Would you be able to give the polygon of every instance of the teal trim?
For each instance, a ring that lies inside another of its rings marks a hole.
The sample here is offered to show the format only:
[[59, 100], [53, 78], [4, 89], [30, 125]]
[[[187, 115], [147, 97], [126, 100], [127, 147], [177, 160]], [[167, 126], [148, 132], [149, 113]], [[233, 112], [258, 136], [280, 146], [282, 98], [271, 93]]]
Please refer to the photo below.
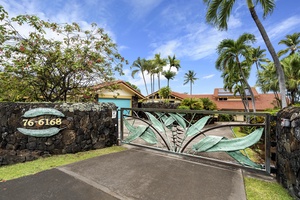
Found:
[[25, 135], [27, 135], [37, 137], [49, 137], [57, 134], [62, 129], [60, 129], [56, 127], [50, 127], [52, 128], [44, 129], [29, 129], [21, 128], [17, 128], [17, 130]]

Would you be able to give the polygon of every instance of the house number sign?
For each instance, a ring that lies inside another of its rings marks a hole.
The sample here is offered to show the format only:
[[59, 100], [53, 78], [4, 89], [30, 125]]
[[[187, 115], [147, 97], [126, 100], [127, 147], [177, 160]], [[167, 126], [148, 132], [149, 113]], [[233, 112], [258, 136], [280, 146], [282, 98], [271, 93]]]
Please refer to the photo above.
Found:
[[[62, 124], [62, 117], [65, 117], [64, 114], [57, 110], [52, 108], [37, 108], [26, 111], [23, 116], [21, 125], [22, 124], [24, 128], [17, 128], [18, 131], [26, 135], [37, 137], [49, 137], [54, 135], [58, 133], [61, 129], [55, 126], [58, 126]], [[46, 128], [43, 127], [48, 127]]]

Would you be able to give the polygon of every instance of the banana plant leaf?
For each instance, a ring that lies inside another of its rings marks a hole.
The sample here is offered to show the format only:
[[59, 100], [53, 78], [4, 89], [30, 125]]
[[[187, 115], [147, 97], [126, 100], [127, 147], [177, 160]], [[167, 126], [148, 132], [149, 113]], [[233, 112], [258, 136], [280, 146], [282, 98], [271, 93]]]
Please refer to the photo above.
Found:
[[158, 142], [157, 139], [155, 132], [149, 127], [148, 127], [140, 137], [142, 139], [148, 143], [151, 144], [156, 144]]
[[224, 139], [224, 137], [216, 136], [207, 136], [200, 140], [197, 144], [193, 145], [192, 149], [197, 152], [204, 152], [211, 148], [213, 146], [217, 144], [223, 139]]
[[170, 128], [173, 123], [175, 120], [172, 116], [170, 116], [168, 117], [163, 120], [166, 127]]
[[186, 131], [186, 136], [193, 136], [200, 132], [205, 125], [208, 120], [210, 117], [211, 116], [206, 116], [204, 117], [203, 117], [194, 124], [188, 128], [187, 133]]
[[154, 116], [150, 113], [149, 112], [145, 112], [148, 117], [152, 123], [153, 127], [157, 129], [157, 130], [161, 132], [165, 132], [165, 130], [163, 124]]
[[197, 144], [193, 145], [193, 150], [197, 152], [204, 152], [231, 151], [235, 151], [244, 149], [250, 146], [251, 146], [259, 141], [262, 135], [264, 129], [262, 128], [258, 128], [260, 129], [257, 129], [253, 132], [245, 137], [239, 138], [228, 139], [224, 137], [220, 139], [220, 137], [214, 136], [208, 136], [199, 141]]
[[184, 119], [182, 115], [178, 114], [169, 113], [170, 117], [172, 117], [179, 125], [180, 126], [185, 130], [186, 130], [186, 124]]
[[129, 120], [124, 119], [124, 124], [129, 131], [130, 132], [134, 132], [136, 128], [127, 121]]
[[141, 126], [135, 127], [130, 124], [127, 120], [124, 120], [124, 123], [126, 127], [129, 131], [130, 132], [129, 136], [123, 141], [128, 143], [136, 139], [142, 135], [146, 130], [149, 126]]
[[229, 154], [232, 158], [233, 158], [239, 162], [241, 164], [245, 166], [250, 166], [250, 167], [262, 169], [262, 166], [250, 160], [247, 156], [243, 155], [240, 151], [230, 151], [225, 153]]

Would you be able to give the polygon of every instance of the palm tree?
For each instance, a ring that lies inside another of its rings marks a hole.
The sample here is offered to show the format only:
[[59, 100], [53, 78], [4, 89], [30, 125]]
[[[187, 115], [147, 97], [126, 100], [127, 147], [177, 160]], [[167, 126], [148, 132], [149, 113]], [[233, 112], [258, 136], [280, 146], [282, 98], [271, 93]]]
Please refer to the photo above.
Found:
[[[249, 103], [249, 101], [246, 92], [245, 84], [242, 79], [240, 73], [236, 73], [237, 69], [236, 70], [237, 65], [233, 65], [233, 67], [228, 68], [224, 70], [221, 76], [223, 79], [224, 84], [223, 88], [228, 91], [234, 94], [235, 95], [239, 94], [240, 96], [245, 109], [245, 112], [250, 112]], [[249, 70], [244, 70], [244, 73], [246, 77], [249, 77], [250, 73], [250, 68], [246, 68]]]
[[169, 71], [164, 71], [163, 74], [167, 80], [167, 87], [169, 87], [169, 83], [171, 79], [172, 81], [176, 75], [176, 73], [172, 71], [168, 70]]
[[278, 82], [278, 80], [276, 76], [276, 70], [273, 62], [269, 62], [268, 64], [264, 65], [263, 66], [263, 70], [258, 72], [258, 78], [256, 82], [256, 84], [261, 90], [264, 93], [270, 92], [270, 91], [274, 93], [276, 101], [277, 101], [277, 106], [280, 107], [281, 103], [280, 97], [278, 93], [279, 89]]
[[289, 52], [290, 50], [290, 55], [295, 53], [299, 48], [300, 50], [300, 32], [298, 32], [291, 35], [286, 35], [285, 38], [287, 39], [283, 39], [277, 44], [283, 44], [288, 47], [287, 48], [279, 51], [278, 54], [279, 57]]
[[166, 59], [162, 59], [160, 56], [160, 53], [156, 54], [155, 53], [154, 60], [153, 58], [154, 63], [156, 66], [156, 72], [158, 80], [158, 89], [159, 91], [161, 87], [160, 86], [160, 75], [163, 71], [163, 67], [167, 64], [167, 60]]
[[189, 70], [187, 73], [186, 72], [184, 77], [185, 79], [183, 84], [186, 85], [184, 84], [190, 83], [190, 95], [192, 95], [192, 84], [194, 84], [194, 81], [198, 79], [197, 77], [196, 79], [196, 73], [193, 71]]
[[138, 59], [134, 61], [131, 67], [130, 68], [130, 69], [134, 68], [138, 68], [134, 70], [133, 70], [131, 75], [133, 79], [134, 78], [135, 74], [139, 72], [141, 72], [145, 86], [146, 91], [147, 95], [149, 95], [147, 86], [145, 77], [144, 73], [147, 69], [147, 64], [148, 64], [146, 59], [141, 59], [139, 56]]
[[[216, 69], [220, 70], [221, 71], [225, 71], [231, 68], [235, 67], [235, 73], [239, 73], [245, 85], [245, 89], [248, 89], [250, 93], [252, 102], [253, 110], [253, 112], [256, 112], [255, 105], [255, 100], [254, 95], [248, 82], [245, 73], [245, 71], [250, 71], [250, 66], [248, 60], [245, 60], [251, 55], [251, 51], [252, 47], [246, 44], [252, 42], [253, 43], [255, 40], [255, 36], [251, 34], [245, 33], [239, 37], [236, 41], [231, 39], [225, 39], [221, 41], [217, 48], [217, 51], [219, 55], [216, 62]], [[241, 56], [245, 58], [244, 62], [240, 61]]]
[[151, 89], [151, 93], [154, 93], [155, 87], [154, 88], [155, 83], [155, 79], [156, 69], [155, 62], [154, 64], [153, 60], [147, 60], [146, 63], [146, 70], [150, 76], [150, 83]]
[[173, 66], [178, 72], [178, 70], [181, 66], [180, 65], [180, 61], [176, 59], [176, 57], [174, 54], [173, 57], [169, 56], [168, 55], [169, 69], [170, 71]]
[[266, 58], [265, 49], [260, 49], [260, 45], [259, 47], [255, 48], [252, 49], [251, 56], [252, 63], [256, 65], [257, 71], [259, 71], [259, 68], [262, 68], [262, 65], [260, 65], [264, 62], [270, 62], [269, 59]]
[[281, 61], [282, 66], [283, 66], [286, 77], [287, 83], [287, 89], [291, 100], [291, 104], [293, 104], [295, 103], [296, 97], [299, 91], [300, 81], [300, 69], [299, 71], [300, 65], [300, 55], [298, 54], [293, 54], [285, 58]]
[[[271, 42], [264, 27], [259, 19], [255, 9], [256, 4], [260, 4], [264, 12], [263, 17], [265, 17], [269, 14], [271, 14], [275, 7], [275, 0], [245, 0], [251, 15], [257, 27], [261, 34], [263, 39], [274, 62], [276, 69], [277, 76], [279, 80], [280, 95], [282, 100], [282, 107], [287, 107], [286, 96], [286, 89], [284, 72], [281, 66], [279, 59]], [[206, 15], [206, 21], [212, 24], [217, 27], [221, 30], [227, 30], [227, 23], [229, 19], [233, 6], [237, 0], [203, 0], [204, 3], [207, 4], [208, 9]]]

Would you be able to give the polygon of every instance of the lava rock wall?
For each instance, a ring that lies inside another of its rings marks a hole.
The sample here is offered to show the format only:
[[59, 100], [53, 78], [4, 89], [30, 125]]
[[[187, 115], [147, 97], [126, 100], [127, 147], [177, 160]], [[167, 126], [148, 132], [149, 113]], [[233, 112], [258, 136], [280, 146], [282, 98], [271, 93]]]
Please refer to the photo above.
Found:
[[[47, 103], [0, 103], [0, 166], [5, 165], [33, 160], [41, 156], [45, 157], [57, 154], [73, 153], [112, 146], [117, 143], [118, 131], [118, 118], [115, 104], [111, 103], [63, 103], [59, 104]], [[45, 110], [56, 111], [63, 114], [55, 117], [56, 113], [49, 113], [49, 112], [39, 113]], [[40, 111], [38, 113], [31, 113], [36, 110]]]

